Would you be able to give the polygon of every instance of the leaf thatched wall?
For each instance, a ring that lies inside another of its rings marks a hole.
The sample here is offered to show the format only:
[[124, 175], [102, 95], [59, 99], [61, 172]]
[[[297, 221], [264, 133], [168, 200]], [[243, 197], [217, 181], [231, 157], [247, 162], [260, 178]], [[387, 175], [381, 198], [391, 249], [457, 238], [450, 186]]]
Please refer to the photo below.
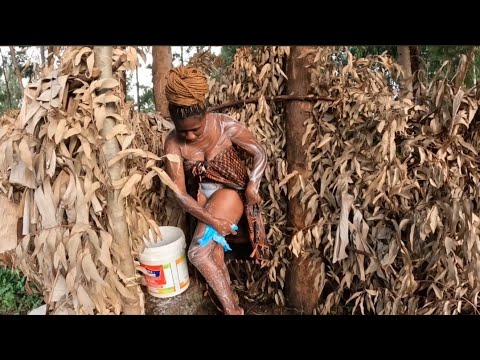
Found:
[[[285, 253], [287, 249], [286, 226], [287, 203], [286, 190], [287, 164], [285, 158], [285, 129], [282, 103], [276, 103], [272, 101], [266, 101], [265, 97], [283, 94], [286, 82], [286, 76], [284, 70], [286, 57], [289, 53], [289, 47], [259, 47], [257, 48], [240, 48], [235, 56], [231, 67], [223, 74], [211, 79], [209, 84], [210, 92], [208, 99], [209, 105], [216, 105], [231, 101], [252, 98], [259, 98], [258, 103], [250, 103], [240, 107], [227, 109], [226, 112], [246, 125], [255, 135], [257, 139], [267, 152], [268, 161], [263, 182], [261, 186], [261, 196], [265, 200], [263, 213], [268, 242], [274, 252], [273, 261], [265, 268], [261, 269], [249, 262], [238, 264], [232, 263], [231, 267], [238, 267], [234, 272], [237, 286], [248, 299], [264, 300], [274, 298], [278, 304], [285, 304], [283, 290], [288, 261]], [[236, 276], [243, 269], [243, 276]]]
[[[475, 89], [458, 88], [445, 79], [450, 65], [443, 67], [430, 83], [420, 84], [416, 91], [416, 100], [398, 99], [394, 81], [402, 69], [387, 55], [356, 59], [348, 52], [333, 48], [319, 48], [313, 51], [314, 63], [311, 69], [311, 94], [339, 99], [335, 101], [317, 101], [302, 141], [309, 147], [305, 158], [313, 173], [311, 180], [286, 174], [284, 122], [281, 103], [265, 102], [262, 96], [283, 95], [285, 80], [283, 71], [288, 48], [276, 47], [261, 47], [254, 50], [250, 48], [238, 50], [231, 69], [218, 79], [211, 81], [210, 104], [216, 104], [241, 99], [260, 97], [258, 104], [248, 104], [228, 111], [252, 130], [268, 151], [269, 161], [261, 192], [267, 200], [265, 208], [270, 243], [276, 251], [275, 259], [268, 270], [268, 280], [255, 271], [243, 287], [260, 290], [261, 295], [269, 295], [282, 304], [285, 274], [290, 256], [304, 252], [309, 254], [312, 263], [319, 263], [321, 271], [317, 274], [314, 286], [323, 291], [316, 313], [439, 314], [478, 312], [477, 299], [480, 286], [478, 195], [478, 122], [475, 117], [478, 105]], [[291, 243], [287, 243], [286, 212], [287, 196], [300, 196], [305, 212], [306, 228], [294, 234]], [[292, 192], [287, 194], [286, 181], [294, 182]]]
[[[123, 262], [128, 260], [119, 250], [108, 230], [114, 226], [107, 215], [107, 194], [119, 189], [119, 199], [125, 203], [130, 243], [133, 254], [137, 253], [149, 228], [156, 229], [149, 210], [142, 207], [139, 196], [154, 176], [150, 170], [164, 178], [164, 172], [153, 163], [161, 159], [153, 153], [131, 146], [136, 133], [130, 107], [125, 101], [118, 79], [121, 71], [137, 67], [137, 53], [135, 48], [114, 49], [112, 63], [120, 64], [119, 57], [125, 60], [113, 78], [96, 80], [100, 70], [94, 67], [94, 53], [91, 47], [69, 47], [63, 55], [61, 68], [52, 72], [26, 88], [22, 108], [17, 117], [5, 116], [2, 120], [0, 147], [2, 155], [0, 172], [1, 190], [10, 198], [21, 204], [23, 211], [23, 238], [16, 250], [16, 265], [28, 276], [42, 285], [45, 299], [53, 314], [103, 314], [123, 312], [127, 300], [133, 300], [129, 287], [134, 286], [142, 303], [143, 295], [138, 284], [138, 276], [128, 277], [120, 270]], [[106, 104], [115, 104], [116, 112], [112, 115], [117, 123], [108, 134], [100, 135], [106, 117]], [[122, 150], [107, 163], [102, 143], [115, 138]], [[119, 163], [124, 171], [119, 180], [112, 180], [107, 169]], [[110, 89], [97, 97], [95, 89]], [[135, 158], [145, 158], [153, 161], [139, 161]]]

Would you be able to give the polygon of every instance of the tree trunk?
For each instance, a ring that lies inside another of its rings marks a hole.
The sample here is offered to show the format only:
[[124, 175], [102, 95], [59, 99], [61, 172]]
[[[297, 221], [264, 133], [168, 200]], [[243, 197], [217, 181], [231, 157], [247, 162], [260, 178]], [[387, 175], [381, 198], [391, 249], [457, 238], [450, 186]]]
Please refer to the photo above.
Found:
[[0, 55], [2, 59], [2, 64], [4, 77], [5, 81], [7, 96], [9, 106], [10, 110], [13, 106], [12, 105], [11, 93], [10, 92], [8, 79], [7, 72], [7, 67], [5, 62], [5, 58], [3, 56], [0, 49]]
[[21, 92], [22, 98], [23, 96], [23, 87], [22, 78], [17, 60], [15, 50], [13, 46], [10, 46], [10, 53], [14, 67], [16, 75], [19, 85]]
[[[292, 100], [286, 103], [286, 154], [289, 173], [295, 170], [305, 179], [311, 179], [312, 174], [305, 163], [305, 155], [306, 147], [302, 145], [302, 138], [306, 128], [304, 123], [311, 114], [313, 107], [313, 102]], [[307, 314], [311, 314], [319, 299], [320, 293], [314, 289], [313, 285], [316, 274], [311, 274], [308, 268], [308, 261], [301, 255], [292, 262], [287, 280], [287, 289], [288, 299], [291, 305]], [[307, 65], [312, 63], [313, 56], [306, 56], [301, 59], [297, 58], [311, 48], [292, 45], [287, 65], [286, 73], [288, 78], [287, 83], [287, 93], [296, 96], [304, 96], [308, 95], [310, 80]], [[288, 216], [292, 226], [297, 230], [302, 230], [305, 226], [304, 220], [305, 216], [298, 195], [288, 202]], [[291, 191], [293, 181], [288, 184], [288, 191]]]
[[[120, 262], [118, 265], [122, 273], [128, 278], [135, 278], [136, 271], [132, 255], [128, 229], [125, 217], [124, 203], [118, 199], [120, 190], [111, 190], [108, 192], [107, 215], [109, 219], [109, 231], [112, 235], [119, 252]], [[98, 67], [101, 71], [100, 79], [108, 78], [112, 78], [112, 47], [108, 46], [99, 46], [94, 48], [95, 54], [95, 67]], [[124, 306], [124, 314], [142, 314], [137, 285], [127, 287], [134, 299], [133, 300], [122, 297]], [[103, 140], [102, 146], [107, 164], [120, 150], [120, 146], [115, 136], [110, 141]], [[105, 140], [105, 135], [111, 131], [116, 124], [116, 119], [107, 115], [115, 113], [115, 105], [112, 103], [106, 105], [106, 110], [107, 116], [104, 122], [103, 130], [100, 133]], [[123, 161], [120, 161], [108, 168], [109, 176], [112, 181], [118, 181], [125, 172], [125, 166]], [[103, 89], [99, 89], [98, 93], [104, 92]]]
[[152, 46], [152, 55], [153, 59], [152, 66], [152, 73], [155, 105], [155, 111], [165, 118], [169, 117], [168, 104], [165, 94], [166, 75], [172, 67], [172, 54], [170, 46]]
[[398, 57], [398, 61], [404, 72], [403, 76], [400, 79], [400, 96], [402, 97], [413, 98], [412, 85], [412, 70], [410, 58], [410, 51], [409, 46], [397, 46]]

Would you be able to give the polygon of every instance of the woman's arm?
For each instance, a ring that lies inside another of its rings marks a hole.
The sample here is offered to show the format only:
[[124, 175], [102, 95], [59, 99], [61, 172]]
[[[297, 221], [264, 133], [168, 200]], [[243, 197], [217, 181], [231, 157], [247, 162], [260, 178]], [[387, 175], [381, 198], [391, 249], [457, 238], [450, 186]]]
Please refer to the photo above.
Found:
[[226, 116], [224, 117], [224, 124], [225, 134], [229, 137], [232, 142], [247, 151], [253, 158], [253, 167], [250, 176], [250, 181], [246, 190], [247, 201], [250, 203], [257, 203], [261, 201], [258, 192], [263, 175], [266, 167], [267, 161], [266, 153], [262, 146], [257, 141], [254, 136], [248, 128], [239, 122]]
[[231, 228], [228, 220], [214, 217], [192, 197], [187, 193], [186, 189], [183, 162], [180, 149], [177, 144], [174, 137], [174, 132], [171, 132], [167, 137], [164, 150], [165, 154], [177, 154], [180, 160], [179, 162], [172, 162], [167, 159], [166, 162], [166, 171], [174, 183], [177, 185], [179, 192], [175, 194], [177, 200], [182, 208], [202, 222], [215, 228], [221, 234], [235, 233]]

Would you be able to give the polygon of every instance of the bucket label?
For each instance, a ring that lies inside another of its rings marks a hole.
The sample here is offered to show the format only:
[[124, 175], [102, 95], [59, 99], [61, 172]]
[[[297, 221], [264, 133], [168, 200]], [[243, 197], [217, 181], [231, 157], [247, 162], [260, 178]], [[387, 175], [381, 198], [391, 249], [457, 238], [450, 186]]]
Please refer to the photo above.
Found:
[[145, 268], [149, 274], [144, 277], [149, 287], [164, 288], [170, 288], [173, 284], [173, 278], [171, 270], [170, 264], [162, 265], [151, 265], [141, 264], [141, 266]]

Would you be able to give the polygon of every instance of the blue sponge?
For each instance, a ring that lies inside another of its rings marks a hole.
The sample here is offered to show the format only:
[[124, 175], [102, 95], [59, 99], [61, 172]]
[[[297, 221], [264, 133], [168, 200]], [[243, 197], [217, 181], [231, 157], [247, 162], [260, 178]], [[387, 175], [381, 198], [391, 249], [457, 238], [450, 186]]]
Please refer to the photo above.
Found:
[[[210, 241], [212, 239], [216, 242], [223, 246], [224, 250], [226, 251], [230, 251], [232, 250], [226, 241], [224, 237], [219, 234], [214, 228], [209, 225], [206, 225], [206, 228], [202, 237], [198, 241], [199, 245], [203, 247], [207, 245]], [[234, 225], [231, 226], [234, 231], [238, 230], [238, 226], [234, 224]]]

